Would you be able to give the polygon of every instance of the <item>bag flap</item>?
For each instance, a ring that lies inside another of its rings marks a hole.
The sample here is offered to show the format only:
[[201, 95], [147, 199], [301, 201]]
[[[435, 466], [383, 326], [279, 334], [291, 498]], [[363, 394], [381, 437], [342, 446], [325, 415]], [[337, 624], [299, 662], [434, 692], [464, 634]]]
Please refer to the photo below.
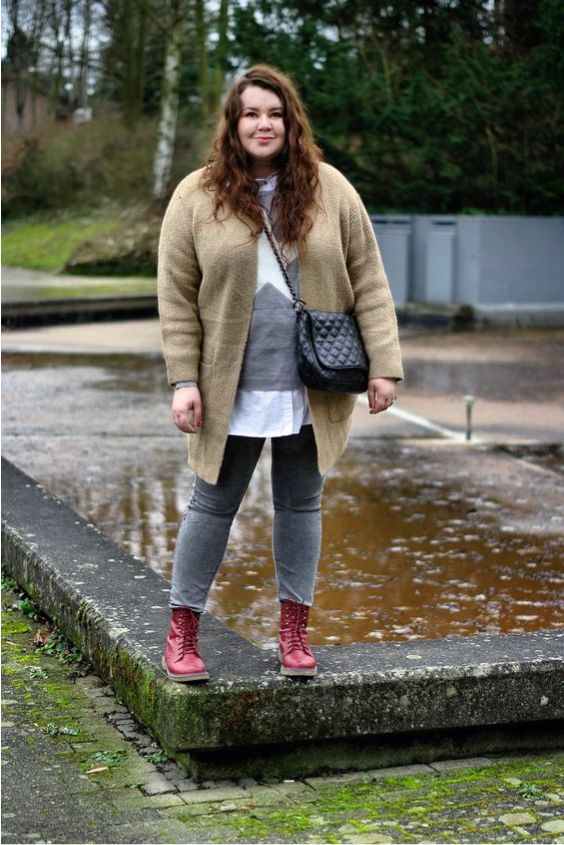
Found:
[[365, 368], [369, 365], [356, 320], [355, 315], [336, 312], [307, 311], [310, 338], [316, 355], [321, 365], [325, 367], [334, 369]]

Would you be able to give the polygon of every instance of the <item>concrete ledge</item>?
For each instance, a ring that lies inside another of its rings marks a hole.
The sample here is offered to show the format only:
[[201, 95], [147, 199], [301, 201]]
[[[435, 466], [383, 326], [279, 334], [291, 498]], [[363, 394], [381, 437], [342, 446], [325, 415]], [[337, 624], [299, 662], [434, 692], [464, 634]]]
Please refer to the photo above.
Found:
[[90, 298], [72, 299], [61, 298], [35, 301], [9, 302], [2, 304], [2, 326], [6, 328], [21, 328], [37, 326], [125, 319], [153, 318], [157, 316], [157, 295], [134, 295], [102, 297], [94, 295]]
[[[440, 304], [416, 302], [395, 303], [399, 326], [425, 330], [452, 331], [492, 327], [564, 327], [564, 304], [556, 303], [534, 304], [519, 304], [507, 303], [491, 305]], [[2, 304], [2, 326], [9, 329], [88, 322], [95, 322], [127, 319], [152, 318], [158, 316], [157, 295], [126, 295], [101, 297], [94, 295], [87, 297], [69, 299], [61, 298], [34, 301], [6, 302]]]
[[2, 559], [5, 567], [36, 602], [77, 645], [172, 757], [187, 766], [196, 778], [263, 775], [282, 771], [289, 776], [303, 776], [326, 770], [349, 770], [497, 751], [558, 743], [557, 720], [564, 718], [564, 632], [447, 638], [439, 640], [315, 647], [319, 668], [317, 678], [293, 680], [280, 675], [276, 655], [259, 649], [207, 613], [202, 616], [201, 646], [212, 679], [208, 683], [187, 685], [170, 683], [159, 666], [168, 624], [168, 582], [127, 553], [5, 459], [2, 463], [3, 520], [2, 529]]
[[[99, 297], [94, 292], [91, 297], [83, 295], [79, 298], [59, 298], [30, 301], [26, 300], [2, 303], [2, 326], [8, 329], [33, 327], [51, 325], [131, 319], [146, 317], [153, 318], [158, 316], [157, 297], [151, 294], [142, 295], [138, 294]], [[413, 303], [405, 303], [396, 306], [399, 325], [429, 330], [454, 330], [472, 327], [474, 318], [472, 308], [464, 305]]]
[[564, 303], [550, 303], [501, 303], [492, 305], [480, 304], [473, 305], [475, 325], [479, 327], [543, 328], [558, 328], [564, 326]]
[[419, 328], [431, 330], [454, 331], [472, 328], [474, 324], [474, 314], [472, 306], [462, 304], [413, 302], [396, 303], [396, 311], [398, 323], [401, 327]]

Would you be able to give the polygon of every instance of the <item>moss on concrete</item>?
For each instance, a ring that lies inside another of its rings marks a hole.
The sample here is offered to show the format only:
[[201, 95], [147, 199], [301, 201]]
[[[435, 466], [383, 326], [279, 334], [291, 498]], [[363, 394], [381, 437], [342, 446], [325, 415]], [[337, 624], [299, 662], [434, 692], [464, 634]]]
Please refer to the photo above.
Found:
[[198, 830], [201, 842], [386, 842], [477, 842], [492, 841], [515, 842], [557, 842], [557, 832], [551, 833], [551, 820], [557, 818], [562, 806], [562, 797], [557, 791], [563, 787], [564, 773], [563, 756], [539, 756], [445, 773], [379, 778], [375, 781], [357, 782], [339, 787], [337, 779], [328, 779], [324, 784], [316, 781], [316, 799], [305, 802], [296, 797], [290, 806], [270, 806], [254, 798], [252, 789], [248, 799], [173, 808], [168, 810], [193, 830]]
[[[557, 755], [552, 757], [540, 756], [479, 768], [470, 768], [446, 774], [381, 778], [373, 782], [352, 783], [340, 788], [328, 779], [326, 785], [316, 785], [318, 799], [314, 802], [297, 802], [286, 808], [253, 805], [252, 799], [238, 802], [231, 811], [213, 803], [199, 807], [198, 816], [193, 814], [192, 808], [173, 808], [168, 811], [201, 831], [202, 841], [212, 841], [212, 831], [221, 829], [224, 837], [214, 841], [232, 842], [279, 841], [301, 842], [314, 841], [335, 842], [362, 841], [356, 835], [369, 835], [364, 841], [382, 842], [381, 836], [392, 842], [473, 842], [494, 841], [517, 842], [550, 842], [558, 840], [540, 827], [544, 819], [557, 817], [563, 802], [558, 792], [564, 782], [564, 757]], [[508, 824], [515, 810], [526, 813], [535, 821], [519, 825]], [[540, 808], [536, 804], [539, 795], [552, 797], [549, 804]], [[529, 784], [529, 799], [523, 783]]]

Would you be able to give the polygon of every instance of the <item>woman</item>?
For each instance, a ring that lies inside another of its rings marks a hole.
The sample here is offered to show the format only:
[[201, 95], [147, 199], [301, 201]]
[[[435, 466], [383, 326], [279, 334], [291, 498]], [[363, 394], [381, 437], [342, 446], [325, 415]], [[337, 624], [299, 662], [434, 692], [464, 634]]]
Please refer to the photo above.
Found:
[[185, 177], [176, 188], [164, 217], [159, 246], [158, 292], [163, 345], [169, 383], [175, 387], [171, 413], [176, 426], [188, 434], [189, 463], [196, 475], [191, 499], [180, 527], [174, 557], [170, 605], [172, 616], [162, 662], [169, 679], [182, 682], [209, 678], [198, 648], [199, 619], [226, 547], [231, 526], [267, 437], [272, 438], [273, 548], [280, 605], [279, 655], [283, 675], [315, 675], [316, 661], [308, 642], [307, 621], [313, 597], [321, 540], [321, 497], [324, 477], [345, 448], [356, 396], [306, 390], [299, 380], [296, 363], [296, 323], [289, 291], [264, 230], [266, 220], [280, 248], [288, 275], [309, 309], [355, 312], [370, 362], [368, 393], [370, 414], [386, 410], [396, 398], [396, 381], [403, 378], [394, 307], [370, 220], [356, 190], [336, 169], [322, 162], [300, 99], [290, 79], [270, 66], [257, 64], [237, 80], [230, 89], [207, 166]]

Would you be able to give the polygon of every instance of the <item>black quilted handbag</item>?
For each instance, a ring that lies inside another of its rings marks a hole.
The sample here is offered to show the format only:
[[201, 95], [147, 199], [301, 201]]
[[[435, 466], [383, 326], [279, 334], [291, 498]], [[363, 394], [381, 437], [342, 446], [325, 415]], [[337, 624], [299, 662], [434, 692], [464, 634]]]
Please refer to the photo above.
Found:
[[305, 303], [297, 297], [289, 278], [269, 228], [265, 222], [265, 232], [291, 293], [297, 322], [298, 371], [301, 379], [306, 387], [324, 391], [348, 393], [362, 393], [368, 389], [368, 361], [356, 318], [353, 314], [309, 310], [305, 308]]

